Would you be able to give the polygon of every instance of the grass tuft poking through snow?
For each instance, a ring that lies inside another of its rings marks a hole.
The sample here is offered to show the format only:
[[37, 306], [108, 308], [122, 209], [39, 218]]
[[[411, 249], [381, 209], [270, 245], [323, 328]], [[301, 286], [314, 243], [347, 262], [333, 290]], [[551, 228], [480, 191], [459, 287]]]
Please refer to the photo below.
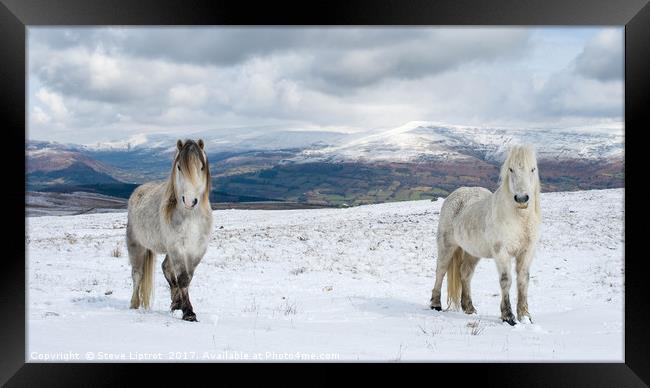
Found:
[[120, 247], [119, 246], [115, 246], [111, 251], [111, 256], [117, 258], [121, 257], [122, 256], [122, 252]]

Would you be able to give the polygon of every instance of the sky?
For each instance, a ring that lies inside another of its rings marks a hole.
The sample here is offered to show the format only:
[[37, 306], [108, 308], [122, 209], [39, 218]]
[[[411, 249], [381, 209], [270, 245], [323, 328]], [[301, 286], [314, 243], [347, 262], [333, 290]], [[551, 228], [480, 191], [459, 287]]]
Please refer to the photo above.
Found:
[[166, 133], [176, 135], [214, 129], [244, 131], [248, 129], [333, 131], [350, 133], [391, 128], [412, 121], [433, 121], [447, 124], [497, 128], [552, 129], [622, 133], [624, 104], [623, 84], [624, 42], [623, 27], [570, 27], [566, 28], [492, 27], [469, 28], [451, 27], [160, 27], [44, 28], [28, 27], [28, 139], [80, 143], [126, 139], [137, 134]]

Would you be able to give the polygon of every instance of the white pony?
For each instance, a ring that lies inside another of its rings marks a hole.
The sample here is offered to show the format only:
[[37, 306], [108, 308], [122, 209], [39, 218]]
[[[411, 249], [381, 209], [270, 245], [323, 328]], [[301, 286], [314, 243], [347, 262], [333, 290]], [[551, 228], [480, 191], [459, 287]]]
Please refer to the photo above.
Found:
[[157, 253], [166, 254], [162, 267], [163, 273], [170, 287], [171, 299], [170, 310], [182, 309], [184, 321], [197, 321], [189, 296], [188, 289], [195, 270], [207, 250], [212, 227], [212, 213], [209, 197], [211, 186], [211, 178], [207, 156], [204, 150], [204, 142], [199, 138], [198, 142], [178, 140], [169, 178], [165, 181], [147, 183], [140, 186], [133, 192], [128, 202], [128, 218], [126, 234], [127, 244], [130, 261], [132, 267], [133, 291], [130, 307], [136, 309], [140, 307], [149, 308], [153, 291], [153, 264]]
[[445, 199], [440, 214], [437, 237], [438, 253], [436, 279], [431, 298], [431, 309], [441, 310], [441, 287], [444, 276], [448, 272], [448, 307], [458, 308], [459, 302], [464, 312], [470, 315], [476, 311], [472, 303], [470, 283], [476, 265], [481, 258], [494, 258], [499, 275], [501, 290], [501, 319], [511, 325], [515, 324], [509, 297], [511, 282], [511, 257], [515, 257], [516, 265], [518, 298], [517, 303], [517, 318], [521, 323], [525, 317], [532, 322], [527, 303], [529, 270], [539, 235], [540, 213], [540, 184], [535, 153], [531, 146], [515, 146], [510, 149], [500, 173], [500, 187], [493, 193], [482, 187], [462, 187], [454, 191]]

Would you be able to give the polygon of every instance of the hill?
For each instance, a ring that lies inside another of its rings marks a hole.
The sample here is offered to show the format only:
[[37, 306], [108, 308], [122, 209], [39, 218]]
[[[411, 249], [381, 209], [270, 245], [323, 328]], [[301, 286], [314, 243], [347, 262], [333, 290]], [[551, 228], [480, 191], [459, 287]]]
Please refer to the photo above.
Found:
[[[624, 294], [623, 189], [597, 191], [542, 193], [543, 218], [540, 239], [530, 273], [529, 304], [534, 323], [511, 326], [499, 320], [500, 287], [493, 260], [479, 261], [471, 286], [477, 315], [428, 309], [436, 263], [436, 233], [441, 201], [410, 201], [337, 209], [281, 210], [214, 210], [214, 228], [210, 245], [191, 282], [190, 293], [199, 323], [187, 323], [169, 312], [169, 288], [160, 271], [161, 254], [155, 259], [155, 297], [151, 311], [130, 310], [131, 274], [125, 243], [126, 212], [31, 218], [27, 229], [27, 354], [33, 362], [36, 356], [79, 353], [81, 361], [124, 355], [123, 363], [147, 357], [185, 362], [246, 359], [274, 360], [319, 357], [336, 360], [372, 360], [540, 362], [623, 362]], [[516, 282], [512, 282], [511, 301], [516, 301]]]
[[[188, 134], [190, 138], [204, 138], [211, 166], [214, 192], [211, 197], [215, 202], [288, 202], [332, 206], [354, 205], [406, 200], [428, 199], [446, 195], [459, 186], [478, 185], [492, 189], [496, 187], [499, 167], [510, 144], [529, 143], [537, 148], [543, 191], [563, 191], [617, 188], [624, 186], [623, 134], [603, 132], [476, 128], [444, 125], [431, 122], [412, 122], [396, 128], [345, 134], [321, 131], [219, 130]], [[126, 198], [137, 184], [156, 179], [165, 179], [168, 175], [176, 138], [168, 135], [153, 135], [139, 135], [123, 140], [84, 145], [29, 141], [27, 153], [28, 165], [27, 178], [29, 190], [70, 193], [76, 190]]]

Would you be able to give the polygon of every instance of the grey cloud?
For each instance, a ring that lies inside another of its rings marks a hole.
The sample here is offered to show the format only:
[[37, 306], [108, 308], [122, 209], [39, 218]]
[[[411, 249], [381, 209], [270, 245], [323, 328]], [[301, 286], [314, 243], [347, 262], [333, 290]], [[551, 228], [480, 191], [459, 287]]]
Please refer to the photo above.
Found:
[[73, 46], [62, 50], [55, 50], [45, 47], [30, 49], [29, 65], [31, 75], [36, 76], [43, 86], [67, 96], [113, 104], [121, 104], [147, 101], [160, 103], [175, 84], [194, 84], [208, 81], [207, 69], [196, 66], [183, 66], [161, 61], [141, 59], [107, 52], [102, 49], [89, 50], [83, 47]]
[[425, 34], [426, 30], [419, 28], [372, 28], [260, 27], [222, 27], [108, 28], [29, 28], [30, 39], [58, 50], [79, 45], [93, 50], [99, 43], [106, 49], [115, 53], [119, 52], [139, 57], [165, 59], [173, 62], [182, 63], [225, 65], [233, 65], [255, 56], [263, 56], [274, 52], [322, 49], [342, 49], [360, 47], [365, 48], [379, 46]]
[[[311, 58], [310, 67], [292, 75], [304, 77], [304, 82], [328, 92], [370, 85], [387, 78], [417, 78], [436, 73], [478, 60], [490, 60], [518, 52], [524, 47], [529, 35], [525, 29], [502, 28], [448, 30], [417, 27], [402, 28], [225, 28], [147, 28], [79, 30], [59, 29], [35, 29], [30, 32], [30, 39], [52, 49], [82, 47], [91, 52], [98, 48], [111, 55], [119, 55], [137, 58], [161, 59], [173, 63], [197, 65], [234, 66], [249, 60], [277, 55], [298, 55]], [[64, 82], [72, 81], [75, 88], [84, 83], [82, 69], [72, 69], [79, 74]], [[56, 75], [42, 74], [45, 82], [58, 87]]]
[[30, 95], [30, 116], [37, 107], [39, 116], [50, 115], [51, 121], [33, 122], [33, 128], [44, 131], [55, 124], [75, 130], [94, 128], [98, 133], [118, 128], [126, 132], [148, 129], [182, 128], [211, 129], [225, 126], [276, 125], [364, 129], [402, 124], [412, 120], [444, 120], [457, 124], [505, 122], [509, 120], [548, 122], [565, 116], [594, 118], [607, 117], [620, 118], [622, 102], [616, 82], [602, 82], [585, 74], [592, 52], [608, 50], [610, 57], [617, 57], [608, 40], [594, 40], [574, 62], [574, 71], [554, 76], [539, 91], [526, 68], [526, 54], [532, 44], [530, 30], [523, 28], [417, 28], [161, 28], [61, 29], [29, 28], [29, 55], [30, 77], [35, 77], [48, 92], [59, 96], [68, 113], [60, 123], [46, 103]]
[[623, 80], [623, 67], [624, 63], [623, 48], [623, 38], [622, 31], [618, 30], [606, 30], [586, 45], [582, 53], [576, 58], [575, 65], [578, 73], [587, 77], [603, 81], [618, 80]]
[[576, 116], [589, 117], [622, 117], [623, 111], [623, 82], [602, 82], [598, 80], [578, 77], [568, 72], [564, 72], [553, 77], [535, 97], [538, 110], [548, 117]]
[[483, 61], [490, 61], [500, 58], [515, 56], [523, 51], [529, 38], [528, 31], [519, 29], [499, 29], [450, 31], [433, 29], [421, 34], [373, 49], [350, 50], [345, 52], [326, 52], [319, 59], [320, 64], [312, 66], [312, 72], [321, 83], [321, 87], [327, 90], [368, 86], [387, 78], [416, 79], [455, 69], [465, 64]]
[[623, 49], [623, 29], [603, 29], [586, 43], [582, 51], [578, 54], [573, 62], [573, 67], [569, 66], [564, 70], [552, 75], [543, 87], [534, 94], [538, 112], [548, 117], [562, 117], [567, 116], [597, 118], [610, 118], [614, 117], [623, 118], [623, 64], [624, 60]]
[[428, 31], [418, 28], [403, 29], [399, 28], [296, 28], [250, 27], [245, 28], [227, 27], [217, 28], [177, 28], [128, 30], [128, 39], [121, 43], [122, 50], [132, 55], [164, 59], [180, 63], [210, 64], [220, 66], [231, 66], [253, 58], [282, 53], [297, 53], [306, 54], [323, 51], [344, 51], [359, 48], [369, 48], [380, 47], [426, 35]]

